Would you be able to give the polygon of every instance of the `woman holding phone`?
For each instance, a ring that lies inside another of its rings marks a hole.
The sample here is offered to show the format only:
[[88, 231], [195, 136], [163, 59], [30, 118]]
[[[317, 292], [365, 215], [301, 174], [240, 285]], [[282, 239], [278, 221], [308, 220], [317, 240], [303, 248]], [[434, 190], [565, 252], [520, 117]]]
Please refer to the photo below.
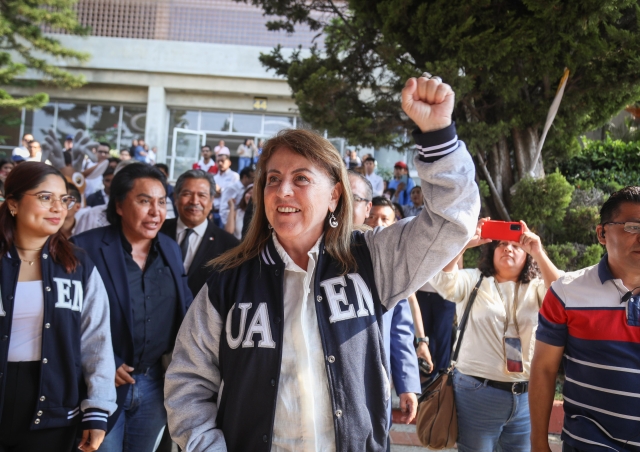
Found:
[[71, 245], [60, 231], [68, 211], [77, 200], [68, 194], [66, 180], [56, 168], [40, 162], [25, 162], [14, 169], [6, 179], [6, 201], [0, 209], [0, 451], [69, 451], [77, 444], [76, 435], [78, 428], [83, 431], [79, 449], [86, 452], [97, 450], [105, 436], [108, 416], [116, 410], [115, 371], [111, 341], [108, 298], [100, 275], [85, 253]]
[[528, 396], [528, 383], [535, 342], [535, 333], [538, 321], [538, 312], [547, 289], [561, 274], [545, 253], [539, 237], [528, 229], [524, 222], [520, 222], [522, 231], [518, 241], [481, 239], [482, 227], [490, 218], [479, 219], [475, 235], [464, 249], [483, 246], [478, 268], [458, 270], [458, 262], [462, 257], [463, 251], [429, 282], [444, 299], [462, 304], [461, 309], [465, 308], [472, 292], [482, 277], [470, 314], [454, 374], [454, 389], [459, 428], [457, 443], [460, 452], [476, 451], [491, 452], [499, 445], [504, 452], [530, 451], [530, 426]]

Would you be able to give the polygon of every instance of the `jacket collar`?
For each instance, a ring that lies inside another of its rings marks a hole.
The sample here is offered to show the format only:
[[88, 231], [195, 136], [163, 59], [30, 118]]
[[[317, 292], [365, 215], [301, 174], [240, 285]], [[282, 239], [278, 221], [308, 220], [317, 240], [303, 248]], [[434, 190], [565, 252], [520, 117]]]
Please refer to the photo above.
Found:
[[598, 275], [602, 284], [603, 284], [607, 281], [616, 279], [612, 274], [610, 269], [608, 265], [608, 254], [605, 254], [600, 261], [598, 265]]

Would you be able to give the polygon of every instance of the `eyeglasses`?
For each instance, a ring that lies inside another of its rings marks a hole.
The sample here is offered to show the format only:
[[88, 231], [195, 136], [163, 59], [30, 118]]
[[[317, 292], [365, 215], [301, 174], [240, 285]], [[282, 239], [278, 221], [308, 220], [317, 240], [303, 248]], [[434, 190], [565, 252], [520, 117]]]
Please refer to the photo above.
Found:
[[639, 234], [640, 232], [640, 223], [636, 222], [607, 222], [602, 224], [602, 226], [604, 226], [608, 224], [620, 225], [624, 225], [624, 231], [630, 233], [635, 234]]
[[25, 193], [25, 195], [33, 196], [37, 197], [40, 201], [41, 205], [45, 208], [49, 209], [53, 206], [56, 201], [60, 201], [61, 205], [67, 210], [74, 206], [76, 200], [74, 196], [68, 195], [64, 195], [58, 198], [58, 197], [50, 193], [43, 193], [29, 194]]
[[364, 198], [361, 197], [357, 195], [353, 194], [353, 196], [354, 202], [358, 203], [361, 202], [365, 202], [367, 203], [371, 201], [371, 200]]

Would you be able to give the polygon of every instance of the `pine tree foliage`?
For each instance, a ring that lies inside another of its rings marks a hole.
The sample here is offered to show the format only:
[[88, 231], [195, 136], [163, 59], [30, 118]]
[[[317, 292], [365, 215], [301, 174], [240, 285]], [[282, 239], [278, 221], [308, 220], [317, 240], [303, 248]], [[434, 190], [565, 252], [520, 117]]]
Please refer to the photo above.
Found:
[[[59, 41], [47, 34], [43, 33], [43, 28], [65, 31], [70, 34], [83, 35], [89, 31], [78, 23], [76, 13], [73, 7], [78, 0], [0, 0], [0, 86], [14, 85], [24, 83], [19, 79], [30, 69], [39, 73], [45, 83], [64, 88], [77, 88], [85, 83], [85, 77], [71, 74], [55, 64], [65, 60], [86, 61], [89, 56], [85, 53], [63, 47]], [[0, 89], [0, 107], [19, 108], [25, 107], [30, 109], [42, 107], [49, 99], [47, 93], [38, 93], [28, 97], [14, 98], [4, 89]]]
[[[512, 187], [528, 175], [539, 178], [562, 161], [580, 151], [576, 137], [605, 123], [624, 107], [640, 98], [640, 0], [593, 0], [575, 1], [547, 0], [351, 0], [340, 2], [328, 0], [249, 0], [271, 14], [282, 18], [269, 23], [269, 28], [292, 31], [301, 23], [324, 33], [324, 47], [286, 54], [279, 47], [260, 58], [264, 65], [287, 79], [303, 119], [315, 127], [358, 144], [376, 146], [403, 146], [398, 137], [411, 125], [398, 109], [398, 96], [405, 80], [426, 71], [440, 76], [455, 89], [457, 97], [455, 116], [460, 137], [466, 141], [475, 157], [479, 176], [489, 184], [491, 195], [488, 205], [494, 217], [509, 218]], [[571, 71], [560, 110], [546, 141], [542, 158], [534, 163], [536, 147], [552, 100], [565, 67]]]

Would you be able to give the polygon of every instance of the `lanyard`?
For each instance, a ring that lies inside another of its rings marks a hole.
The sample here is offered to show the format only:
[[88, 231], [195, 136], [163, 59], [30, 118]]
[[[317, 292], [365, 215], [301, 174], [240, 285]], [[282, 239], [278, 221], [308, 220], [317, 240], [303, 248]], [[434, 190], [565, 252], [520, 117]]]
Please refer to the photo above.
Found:
[[[514, 295], [513, 304], [513, 311], [514, 323], [518, 336], [520, 336], [519, 327], [517, 319], [517, 301], [520, 287], [521, 283], [517, 282]], [[504, 335], [506, 336], [510, 319], [508, 306], [503, 295], [501, 290], [496, 280], [494, 278], [494, 283], [501, 299], [505, 307], [506, 317], [504, 329]]]

